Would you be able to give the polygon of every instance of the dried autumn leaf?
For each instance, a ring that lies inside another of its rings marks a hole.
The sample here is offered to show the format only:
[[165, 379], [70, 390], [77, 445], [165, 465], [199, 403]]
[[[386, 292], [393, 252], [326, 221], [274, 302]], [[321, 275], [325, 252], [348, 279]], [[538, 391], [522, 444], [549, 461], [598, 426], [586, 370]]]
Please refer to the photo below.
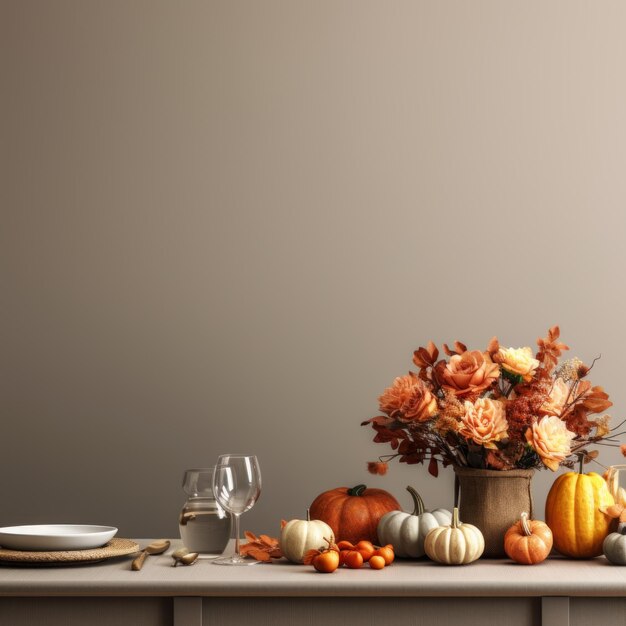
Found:
[[601, 386], [594, 386], [584, 397], [581, 404], [591, 413], [600, 413], [614, 404], [608, 399], [608, 395]]
[[279, 546], [279, 539], [262, 534], [257, 537], [255, 534], [249, 531], [244, 531], [244, 536], [248, 539], [248, 543], [241, 545], [240, 550], [241, 554], [245, 556], [250, 556], [255, 559], [260, 561], [269, 562], [274, 558], [280, 558], [283, 556]]
[[413, 359], [414, 364], [422, 369], [428, 368], [433, 366], [437, 359], [439, 354], [439, 350], [433, 342], [429, 341], [427, 348], [420, 347], [414, 352]]
[[539, 350], [536, 355], [536, 358], [543, 363], [544, 367], [549, 370], [552, 370], [557, 363], [559, 358], [564, 350], [568, 350], [570, 348], [565, 344], [557, 341], [560, 336], [560, 329], [558, 325], [555, 325], [548, 330], [548, 334], [546, 338], [538, 338], [537, 343]]
[[496, 336], [495, 336], [493, 337], [492, 337], [487, 347], [487, 351], [490, 355], [492, 357], [496, 354], [498, 353], [500, 346], [499, 342]]
[[320, 554], [321, 554], [321, 550], [311, 549], [305, 554], [303, 559], [303, 563], [307, 565], [311, 564], [314, 558]]
[[467, 346], [458, 340], [454, 342], [454, 351], [450, 349], [448, 345], [444, 343], [443, 346], [444, 351], [448, 356], [461, 355], [467, 351]]
[[585, 450], [581, 450], [577, 453], [581, 455], [582, 455], [582, 460], [584, 464], [587, 464], [598, 457], [599, 453], [598, 450], [587, 451], [586, 448]]
[[361, 426], [372, 424], [380, 425], [385, 426], [389, 425], [395, 421], [394, 419], [384, 415], [380, 415], [382, 416], [377, 416], [361, 422]]
[[271, 558], [269, 554], [265, 551], [260, 548], [251, 547], [246, 553], [246, 556], [249, 556], [259, 561], [266, 562], [270, 562]]
[[619, 519], [619, 522], [622, 523], [626, 522], [626, 507], [620, 504], [615, 504], [608, 507], [600, 507], [599, 511], [610, 517], [615, 519]]
[[429, 462], [428, 471], [433, 477], [437, 477], [439, 472], [438, 471], [438, 463], [436, 458], [432, 457], [431, 458]]

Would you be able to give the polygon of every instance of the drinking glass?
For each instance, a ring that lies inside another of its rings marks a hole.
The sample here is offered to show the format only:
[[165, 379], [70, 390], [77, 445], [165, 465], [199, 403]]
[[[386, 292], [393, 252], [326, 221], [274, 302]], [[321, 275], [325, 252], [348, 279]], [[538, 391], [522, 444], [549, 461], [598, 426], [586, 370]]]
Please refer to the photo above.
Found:
[[184, 472], [183, 486], [187, 499], [179, 516], [179, 525], [180, 535], [185, 547], [192, 552], [199, 552], [204, 558], [221, 555], [228, 543], [231, 532], [231, 523], [230, 516], [217, 502], [213, 493], [213, 486], [214, 466], [209, 468], [189, 469]]
[[620, 504], [626, 507], [626, 465], [614, 465], [609, 467], [608, 471], [607, 482], [608, 487], [615, 500], [616, 504]]
[[252, 508], [261, 493], [261, 475], [259, 465], [256, 456], [228, 454], [219, 457], [214, 471], [213, 488], [215, 497], [219, 504], [232, 515], [235, 537], [235, 553], [230, 556], [226, 556], [215, 559], [213, 563], [220, 565], [251, 565], [258, 562], [245, 559], [240, 552], [240, 528], [239, 519], [242, 514]]

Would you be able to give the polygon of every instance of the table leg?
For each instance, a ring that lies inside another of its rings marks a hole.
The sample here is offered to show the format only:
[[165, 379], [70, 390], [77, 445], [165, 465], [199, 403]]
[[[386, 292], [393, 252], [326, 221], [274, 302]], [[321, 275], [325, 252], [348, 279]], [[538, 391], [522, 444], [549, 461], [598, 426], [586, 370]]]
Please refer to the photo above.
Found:
[[569, 597], [542, 597], [542, 626], [569, 626]]
[[202, 626], [202, 597], [175, 597], [173, 600], [173, 626]]

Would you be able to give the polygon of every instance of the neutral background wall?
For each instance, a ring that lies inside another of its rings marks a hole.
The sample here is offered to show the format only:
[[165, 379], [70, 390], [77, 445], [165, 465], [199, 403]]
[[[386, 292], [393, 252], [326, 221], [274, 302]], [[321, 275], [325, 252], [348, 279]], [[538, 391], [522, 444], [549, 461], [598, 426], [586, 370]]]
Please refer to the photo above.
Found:
[[[409, 370], [413, 350], [431, 338], [438, 342], [460, 339], [481, 349], [494, 333], [507, 345], [530, 345], [556, 322], [575, 354], [587, 360], [603, 353], [592, 377], [612, 394], [616, 419], [626, 413], [624, 382], [624, 240], [626, 184], [626, 3], [620, 2], [390, 1], [256, 1], [0, 0], [2, 178], [0, 187], [1, 339], [0, 524], [64, 521], [116, 524], [124, 536], [176, 535], [183, 468], [210, 464], [220, 452], [248, 451], [259, 455], [264, 481], [263, 495], [242, 526], [276, 533], [280, 519], [300, 515], [320, 490], [363, 482], [392, 490], [408, 506], [403, 489], [408, 482], [423, 490], [430, 506], [452, 505], [452, 472], [432, 480], [423, 467], [394, 466], [386, 477], [369, 477], [364, 463], [385, 452], [358, 423], [377, 413], [377, 397], [393, 378]], [[554, 474], [545, 471], [534, 481], [539, 512]], [[619, 460], [613, 450], [600, 456], [605, 465]]]

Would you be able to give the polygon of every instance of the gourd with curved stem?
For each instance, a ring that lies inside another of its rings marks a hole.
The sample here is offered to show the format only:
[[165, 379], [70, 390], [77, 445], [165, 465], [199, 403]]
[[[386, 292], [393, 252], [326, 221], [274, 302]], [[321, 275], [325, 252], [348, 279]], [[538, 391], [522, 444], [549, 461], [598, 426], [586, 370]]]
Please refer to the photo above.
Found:
[[425, 510], [424, 503], [421, 497], [413, 487], [407, 486], [407, 490], [411, 496], [414, 504], [413, 513], [408, 513], [401, 511], [390, 511], [383, 516], [378, 524], [377, 533], [381, 544], [392, 544], [396, 556], [406, 558], [419, 558], [425, 555], [424, 542], [428, 532], [434, 528], [451, 524], [452, 515], [449, 511], [442, 509], [431, 511]]

